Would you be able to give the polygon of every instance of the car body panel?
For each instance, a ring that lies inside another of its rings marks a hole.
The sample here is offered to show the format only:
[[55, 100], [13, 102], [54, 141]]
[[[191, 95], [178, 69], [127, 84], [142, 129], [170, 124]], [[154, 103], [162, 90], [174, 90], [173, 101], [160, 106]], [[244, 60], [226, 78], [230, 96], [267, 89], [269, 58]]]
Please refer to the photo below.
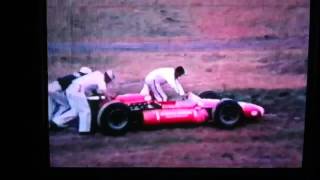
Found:
[[[186, 100], [182, 100], [159, 102], [152, 100], [151, 96], [146, 95], [135, 94], [129, 94], [119, 95], [112, 101], [124, 103], [130, 107], [133, 107], [132, 110], [136, 108], [141, 110], [143, 119], [143, 124], [146, 125], [172, 124], [187, 123], [201, 124], [209, 120], [209, 118], [219, 104], [219, 103], [227, 99], [226, 98], [220, 99], [205, 99], [198, 96], [192, 93], [188, 93], [188, 97]], [[242, 109], [244, 117], [248, 119], [256, 119], [262, 117], [264, 114], [264, 109], [260, 106], [251, 103], [245, 102], [238, 102]], [[142, 107], [152, 104], [158, 104], [161, 108], [151, 109], [143, 109]], [[104, 100], [100, 105], [101, 108], [107, 103], [111, 103]]]

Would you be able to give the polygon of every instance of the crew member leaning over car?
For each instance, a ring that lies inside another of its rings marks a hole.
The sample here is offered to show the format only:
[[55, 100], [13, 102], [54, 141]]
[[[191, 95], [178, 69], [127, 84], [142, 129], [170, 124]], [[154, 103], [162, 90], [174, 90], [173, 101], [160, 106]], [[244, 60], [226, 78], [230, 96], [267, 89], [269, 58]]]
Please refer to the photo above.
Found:
[[182, 96], [186, 95], [181, 85], [178, 80], [179, 77], [185, 74], [185, 69], [181, 66], [179, 66], [175, 68], [168, 67], [156, 69], [152, 71], [146, 76], [145, 81], [143, 88], [140, 93], [140, 94], [145, 95], [150, 95], [155, 99], [158, 101], [167, 101], [167, 96], [164, 92], [161, 86], [167, 83], [175, 90], [175, 92], [181, 96]]
[[79, 71], [80, 72], [75, 72], [72, 74], [57, 78], [56, 80], [48, 84], [48, 115], [49, 125], [53, 124], [59, 127], [63, 127], [64, 126], [62, 122], [58, 122], [56, 118], [60, 116], [63, 112], [67, 111], [70, 107], [66, 96], [65, 91], [69, 86], [72, 82], [74, 80], [82, 76], [92, 72], [92, 70], [88, 67], [81, 67]]
[[59, 121], [66, 123], [74, 119], [79, 115], [79, 134], [86, 134], [91, 132], [91, 112], [89, 104], [87, 98], [88, 94], [98, 94], [103, 95], [110, 100], [110, 94], [107, 90], [107, 84], [109, 84], [115, 79], [115, 75], [113, 73], [111, 69], [103, 73], [99, 71], [95, 71], [91, 73], [77, 79], [73, 81], [71, 85], [66, 89], [66, 93], [71, 109], [63, 114], [59, 117]]

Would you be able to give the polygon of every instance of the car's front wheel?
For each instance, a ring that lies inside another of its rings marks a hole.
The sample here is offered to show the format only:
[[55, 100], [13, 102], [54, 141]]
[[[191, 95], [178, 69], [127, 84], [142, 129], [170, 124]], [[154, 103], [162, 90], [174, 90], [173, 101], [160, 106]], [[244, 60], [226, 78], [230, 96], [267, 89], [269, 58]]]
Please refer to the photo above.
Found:
[[99, 128], [103, 133], [113, 135], [122, 135], [126, 133], [129, 128], [131, 124], [130, 119], [130, 108], [126, 105], [122, 103], [118, 102], [112, 102], [104, 105], [99, 111], [97, 121]]
[[218, 127], [226, 129], [231, 129], [241, 124], [243, 119], [243, 112], [241, 107], [237, 102], [237, 101], [230, 99], [224, 99], [219, 103], [215, 109], [212, 109], [212, 116], [214, 119], [214, 121], [213, 121]]

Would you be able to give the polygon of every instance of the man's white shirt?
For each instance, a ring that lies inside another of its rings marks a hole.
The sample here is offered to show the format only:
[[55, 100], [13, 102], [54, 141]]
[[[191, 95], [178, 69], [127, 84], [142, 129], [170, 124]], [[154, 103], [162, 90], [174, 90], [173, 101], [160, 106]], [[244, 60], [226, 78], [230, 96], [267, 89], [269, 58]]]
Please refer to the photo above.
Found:
[[167, 67], [169, 68], [159, 68], [152, 71], [147, 75], [145, 80], [148, 82], [153, 81], [156, 83], [161, 85], [167, 83], [181, 96], [185, 94], [185, 93], [181, 85], [177, 79], [175, 79], [175, 69], [173, 68]]
[[95, 72], [90, 73], [79, 78], [73, 81], [73, 84], [76, 84], [81, 85], [82, 90], [84, 91], [91, 88], [93, 84], [97, 86], [97, 90], [103, 92], [104, 92], [108, 89], [107, 88], [104, 78], [104, 74], [102, 72], [98, 71], [93, 71]]

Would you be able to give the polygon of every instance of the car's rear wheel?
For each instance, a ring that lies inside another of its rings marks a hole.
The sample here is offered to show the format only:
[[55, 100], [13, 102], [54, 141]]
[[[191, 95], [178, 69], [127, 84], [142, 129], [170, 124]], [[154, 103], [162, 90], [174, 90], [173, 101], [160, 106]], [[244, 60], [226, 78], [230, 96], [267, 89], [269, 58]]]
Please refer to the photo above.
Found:
[[214, 121], [213, 121], [218, 127], [226, 129], [231, 129], [241, 124], [243, 120], [243, 112], [241, 106], [235, 101], [231, 99], [225, 99], [220, 102], [215, 109], [212, 110], [212, 116], [214, 119]]
[[126, 105], [122, 103], [118, 102], [112, 102], [104, 105], [99, 111], [97, 121], [99, 128], [103, 133], [113, 135], [121, 135], [125, 134], [128, 130], [131, 124], [130, 117], [130, 108]]
[[203, 91], [205, 92], [201, 92], [199, 95], [200, 98], [211, 99], [220, 99], [221, 98], [219, 94], [213, 91]]

